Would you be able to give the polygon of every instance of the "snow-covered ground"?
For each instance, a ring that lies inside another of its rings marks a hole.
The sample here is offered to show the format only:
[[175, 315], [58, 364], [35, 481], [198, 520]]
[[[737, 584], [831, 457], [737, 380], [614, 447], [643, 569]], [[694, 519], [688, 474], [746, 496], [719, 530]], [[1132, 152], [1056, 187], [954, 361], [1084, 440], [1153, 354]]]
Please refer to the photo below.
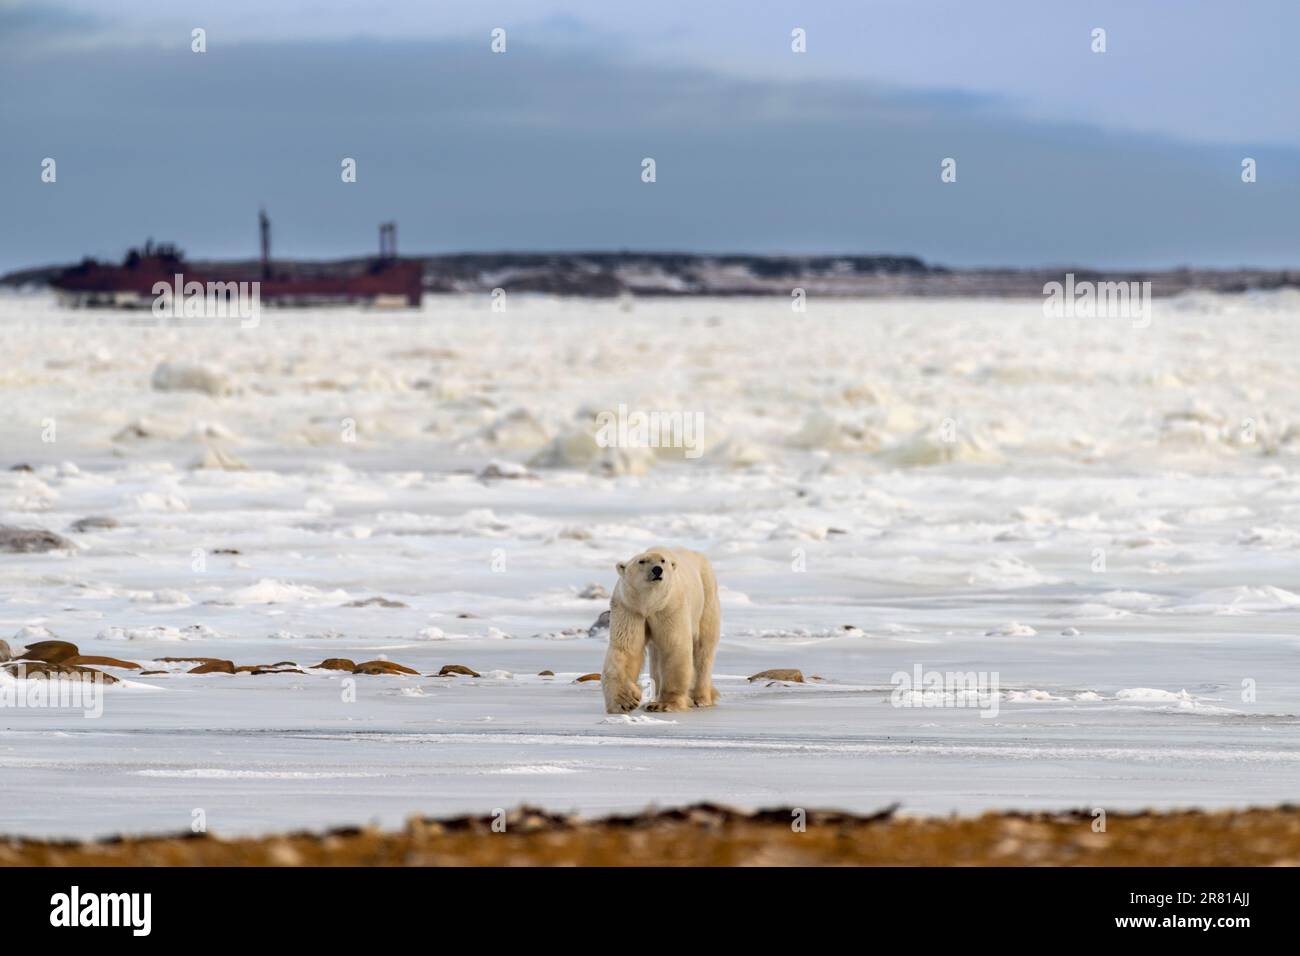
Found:
[[[695, 801], [938, 812], [1007, 808], [1225, 806], [1293, 800], [1300, 789], [1300, 334], [1300, 296], [1287, 293], [1156, 301], [1149, 329], [1118, 319], [1045, 319], [1039, 301], [814, 301], [799, 315], [783, 300], [560, 301], [514, 297], [500, 314], [484, 298], [428, 300], [422, 314], [266, 311], [254, 330], [223, 320], [180, 325], [140, 314], [59, 311], [46, 296], [0, 297], [0, 525], [49, 528], [76, 546], [44, 554], [0, 554], [0, 636], [15, 646], [53, 637], [166, 672], [108, 687], [97, 719], [72, 708], [0, 707], [0, 832], [50, 836], [185, 830], [197, 816], [226, 834], [534, 805], [592, 813]], [[613, 564], [654, 542], [698, 548], [712, 557], [724, 592], [718, 709], [606, 719], [598, 683], [573, 680], [601, 667], [604, 633], [587, 634], [615, 580]], [[209, 656], [245, 664], [386, 658], [430, 674], [454, 662], [484, 677], [187, 674], [167, 657]], [[700, 416], [701, 452], [598, 447], [594, 416], [619, 407]], [[893, 675], [922, 671], [986, 672], [997, 687], [904, 696]], [[801, 668], [806, 684], [745, 680], [766, 668]], [[111, 517], [116, 527], [69, 530], [85, 517]]]

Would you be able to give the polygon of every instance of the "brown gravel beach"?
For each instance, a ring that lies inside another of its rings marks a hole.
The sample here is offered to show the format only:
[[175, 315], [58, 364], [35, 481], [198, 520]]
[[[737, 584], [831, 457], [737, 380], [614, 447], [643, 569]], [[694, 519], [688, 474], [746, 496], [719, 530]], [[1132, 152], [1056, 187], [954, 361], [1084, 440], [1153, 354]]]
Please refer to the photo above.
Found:
[[572, 866], [894, 865], [899, 866], [1263, 866], [1300, 864], [1300, 806], [1235, 811], [1108, 814], [1105, 832], [1096, 832], [1090, 813], [1036, 814], [992, 813], [970, 818], [908, 818], [887, 811], [871, 816], [809, 811], [800, 830], [796, 824], [802, 811], [778, 809], [749, 814], [703, 803], [687, 808], [592, 820], [565, 817], [523, 807], [495, 822], [489, 816], [410, 820], [400, 832], [356, 827], [319, 834], [297, 833], [254, 839], [227, 839], [208, 834], [59, 843], [10, 838], [0, 839], [0, 866], [496, 866], [515, 865]]

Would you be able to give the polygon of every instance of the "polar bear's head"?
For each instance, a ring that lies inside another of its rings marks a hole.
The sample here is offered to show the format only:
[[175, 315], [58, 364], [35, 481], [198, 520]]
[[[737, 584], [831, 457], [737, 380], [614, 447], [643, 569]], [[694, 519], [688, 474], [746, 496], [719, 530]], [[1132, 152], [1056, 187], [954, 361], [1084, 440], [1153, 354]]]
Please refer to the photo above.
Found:
[[616, 565], [625, 599], [635, 606], [648, 610], [661, 606], [671, 592], [677, 565], [676, 559], [671, 552], [665, 549], [650, 549]]

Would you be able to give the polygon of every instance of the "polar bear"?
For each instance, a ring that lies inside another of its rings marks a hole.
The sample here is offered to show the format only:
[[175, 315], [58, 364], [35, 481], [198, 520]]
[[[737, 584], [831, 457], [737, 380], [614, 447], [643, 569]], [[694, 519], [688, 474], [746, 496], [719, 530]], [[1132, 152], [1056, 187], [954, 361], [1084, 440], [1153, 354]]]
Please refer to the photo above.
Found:
[[690, 550], [655, 547], [616, 565], [620, 577], [611, 598], [610, 637], [602, 674], [602, 685], [607, 713], [616, 714], [634, 710], [642, 700], [638, 680], [647, 648], [656, 697], [645, 707], [649, 711], [683, 711], [692, 706], [713, 706], [718, 696], [711, 679], [712, 664], [720, 636], [721, 622], [716, 580], [706, 556]]

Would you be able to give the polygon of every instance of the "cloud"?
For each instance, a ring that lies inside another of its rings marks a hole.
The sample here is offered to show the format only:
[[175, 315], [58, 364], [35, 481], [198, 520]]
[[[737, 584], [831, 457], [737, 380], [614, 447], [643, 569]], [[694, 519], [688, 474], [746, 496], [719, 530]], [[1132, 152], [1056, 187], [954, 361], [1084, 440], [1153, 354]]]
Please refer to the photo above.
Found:
[[[404, 251], [630, 248], [716, 251], [909, 253], [952, 265], [1043, 265], [1294, 264], [1293, 225], [1286, 211], [1300, 204], [1300, 160], [1293, 151], [1214, 148], [1069, 124], [1027, 121], [994, 96], [890, 89], [858, 81], [744, 79], [702, 69], [625, 62], [618, 54], [513, 44], [506, 55], [492, 55], [484, 43], [356, 41], [219, 45], [200, 55], [181, 49], [97, 49], [0, 62], [0, 87], [20, 93], [0, 100], [0, 123], [14, 134], [0, 143], [0, 180], [12, 227], [0, 235], [0, 264], [10, 267], [96, 255], [115, 256], [146, 235], [175, 240], [196, 255], [248, 255], [255, 249], [255, 209], [265, 202], [276, 222], [276, 251], [286, 255], [341, 255], [370, 250], [377, 221], [399, 219]], [[1237, 175], [1242, 154], [1259, 160], [1261, 181], [1247, 187]], [[59, 160], [58, 184], [39, 182], [39, 161], [47, 155]], [[344, 185], [338, 174], [344, 156], [358, 160], [359, 182]], [[957, 158], [958, 182], [940, 183], [939, 162]], [[658, 182], [640, 182], [642, 158], [657, 160]]]
[[100, 30], [108, 21], [100, 15], [54, 3], [38, 2], [31, 0], [0, 0], [0, 48], [30, 48], [33, 44], [40, 45], [44, 42], [82, 36]]

